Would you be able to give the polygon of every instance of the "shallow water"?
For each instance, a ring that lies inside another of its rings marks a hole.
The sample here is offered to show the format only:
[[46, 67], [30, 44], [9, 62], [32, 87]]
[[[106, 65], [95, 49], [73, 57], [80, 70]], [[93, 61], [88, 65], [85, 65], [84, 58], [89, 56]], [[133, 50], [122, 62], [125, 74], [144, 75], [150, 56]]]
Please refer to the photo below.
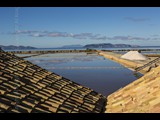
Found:
[[106, 96], [107, 96], [112, 93], [130, 83], [138, 78], [142, 76], [142, 75], [138, 73], [134, 75], [132, 71], [126, 68], [119, 64], [114, 62], [107, 59], [102, 56], [98, 56], [97, 54], [91, 54], [87, 55], [86, 53], [60, 53], [58, 54], [48, 54], [30, 58], [25, 58], [28, 60], [35, 64], [36, 64], [48, 70], [58, 74], [82, 85], [90, 88]]

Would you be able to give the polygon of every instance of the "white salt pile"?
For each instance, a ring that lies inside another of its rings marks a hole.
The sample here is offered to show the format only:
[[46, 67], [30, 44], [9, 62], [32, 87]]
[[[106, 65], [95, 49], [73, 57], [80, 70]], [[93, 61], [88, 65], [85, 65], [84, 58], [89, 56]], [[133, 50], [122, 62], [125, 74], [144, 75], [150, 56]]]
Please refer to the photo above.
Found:
[[130, 51], [125, 54], [121, 56], [121, 58], [131, 60], [147, 60], [148, 58], [137, 51]]

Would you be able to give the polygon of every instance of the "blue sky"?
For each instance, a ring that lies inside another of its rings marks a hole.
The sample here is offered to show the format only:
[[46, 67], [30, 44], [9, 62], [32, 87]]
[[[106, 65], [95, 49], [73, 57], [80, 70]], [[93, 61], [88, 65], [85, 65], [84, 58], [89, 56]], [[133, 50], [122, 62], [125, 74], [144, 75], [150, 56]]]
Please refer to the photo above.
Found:
[[[160, 7], [22, 7], [18, 8], [12, 7], [1, 7], [0, 10], [0, 45], [19, 45], [39, 47], [41, 48], [48, 47], [60, 47], [58, 46], [77, 44], [83, 45], [97, 43], [108, 43], [117, 44], [121, 43], [126, 44], [152, 46], [150, 45], [160, 46]], [[16, 16], [15, 11], [18, 11], [18, 18], [14, 17]], [[16, 26], [15, 30], [15, 23], [19, 23]]]

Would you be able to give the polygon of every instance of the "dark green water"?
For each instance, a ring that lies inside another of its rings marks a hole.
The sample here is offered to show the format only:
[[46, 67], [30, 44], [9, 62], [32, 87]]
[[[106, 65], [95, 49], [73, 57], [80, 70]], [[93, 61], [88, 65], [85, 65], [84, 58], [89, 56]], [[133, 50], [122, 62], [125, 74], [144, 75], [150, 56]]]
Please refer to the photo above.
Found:
[[60, 53], [58, 54], [54, 54], [42, 55], [38, 57], [27, 58], [27, 60], [31, 61], [31, 62], [40, 66], [48, 70], [58, 74], [82, 85], [90, 88], [106, 96], [107, 96], [112, 93], [130, 83], [135, 80], [141, 76], [143, 75], [139, 74], [134, 75], [132, 71], [126, 68], [119, 64], [104, 58], [103, 56], [99, 56], [96, 54], [91, 54], [87, 55], [86, 53]]

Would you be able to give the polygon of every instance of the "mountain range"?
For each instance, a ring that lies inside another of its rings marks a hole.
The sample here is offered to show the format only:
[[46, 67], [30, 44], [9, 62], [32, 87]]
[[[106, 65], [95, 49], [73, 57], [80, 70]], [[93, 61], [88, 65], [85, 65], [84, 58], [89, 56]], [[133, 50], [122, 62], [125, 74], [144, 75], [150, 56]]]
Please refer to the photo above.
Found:
[[6, 46], [0, 45], [0, 48], [4, 50], [19, 50], [17, 49], [21, 50], [32, 49], [37, 49], [35, 47], [27, 46], [16, 46], [12, 45]]
[[[142, 47], [137, 45], [122, 44], [117, 44], [105, 43], [101, 43], [99, 44], [89, 44], [82, 46], [84, 45], [67, 45], [60, 47], [57, 48], [60, 49], [74, 49], [89, 48], [130, 48], [128, 47], [132, 48], [137, 47]], [[12, 45], [6, 46], [0, 45], [0, 49], [1, 48], [4, 50], [25, 50], [34, 49], [38, 49], [36, 47], [26, 46], [16, 46]]]
[[85, 46], [79, 45], [67, 45], [60, 47], [61, 48], [83, 48]]
[[105, 43], [101, 43], [99, 44], [88, 44], [83, 47], [86, 48], [121, 48], [134, 47], [141, 47], [137, 45], [121, 44], [117, 44]]

